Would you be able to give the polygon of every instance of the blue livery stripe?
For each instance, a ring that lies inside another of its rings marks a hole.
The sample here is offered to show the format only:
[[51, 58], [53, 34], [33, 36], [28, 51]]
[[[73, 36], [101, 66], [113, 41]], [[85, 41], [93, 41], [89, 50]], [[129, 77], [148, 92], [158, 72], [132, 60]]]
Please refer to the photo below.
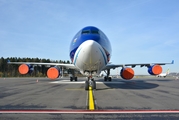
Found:
[[82, 48], [81, 47], [77, 54], [74, 61], [74, 66], [76, 63], [76, 62], [78, 55]]
[[107, 59], [106, 61], [107, 56], [105, 59], [105, 56], [100, 48], [99, 49], [101, 52], [103, 56], [103, 58], [105, 62], [106, 65], [107, 63]]

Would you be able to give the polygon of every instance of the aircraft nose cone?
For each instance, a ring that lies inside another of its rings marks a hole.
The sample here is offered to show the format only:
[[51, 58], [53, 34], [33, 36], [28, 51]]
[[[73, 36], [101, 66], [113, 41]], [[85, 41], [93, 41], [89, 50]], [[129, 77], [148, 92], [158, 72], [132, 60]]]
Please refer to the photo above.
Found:
[[105, 55], [105, 52], [98, 42], [97, 42], [93, 40], [88, 40], [84, 42], [83, 42], [77, 50], [77, 52], [75, 54], [74, 61], [74, 65], [78, 67], [80, 69], [84, 71], [82, 72], [89, 71], [96, 71], [103, 68], [107, 62], [106, 61], [107, 59]]
[[96, 42], [92, 40], [88, 40], [83, 43], [88, 46], [85, 46], [91, 48], [95, 45]]

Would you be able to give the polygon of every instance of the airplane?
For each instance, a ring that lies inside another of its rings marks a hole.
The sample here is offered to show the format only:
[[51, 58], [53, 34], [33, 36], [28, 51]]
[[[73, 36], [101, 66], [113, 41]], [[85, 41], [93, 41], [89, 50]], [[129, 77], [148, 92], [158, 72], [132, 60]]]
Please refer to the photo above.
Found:
[[165, 78], [169, 73], [169, 69], [167, 69], [166, 73], [162, 73], [158, 75], [156, 76], [158, 77], [164, 77]]
[[[106, 35], [98, 28], [93, 26], [89, 26], [82, 28], [74, 37], [71, 42], [69, 54], [72, 64], [52, 63], [48, 63], [26, 62], [7, 62], [10, 64], [20, 64], [19, 69], [20, 74], [25, 74], [29, 73], [33, 71], [33, 65], [41, 65], [52, 66], [54, 67], [49, 67], [47, 71], [47, 77], [50, 79], [54, 80], [58, 78], [61, 73], [61, 71], [60, 67], [65, 67], [74, 71], [76, 70], [81, 72], [82, 74], [87, 76], [87, 80], [85, 82], [85, 90], [89, 90], [90, 85], [92, 89], [96, 89], [96, 82], [93, 77], [98, 75], [102, 72], [100, 71], [105, 71], [107, 75], [104, 77], [104, 81], [111, 81], [112, 79], [110, 76], [110, 70], [116, 68], [121, 67], [120, 75], [123, 79], [127, 80], [131, 80], [134, 76], [134, 72], [133, 68], [136, 66], [147, 67], [148, 69], [148, 73], [151, 75], [158, 75], [162, 73], [162, 69], [161, 65], [171, 64], [175, 64], [173, 59], [171, 63], [150, 63], [128, 64], [114, 64], [110, 63], [110, 62], [112, 51], [110, 42]], [[73, 76], [70, 77], [70, 81], [77, 81], [77, 77], [75, 77], [75, 72], [73, 72]]]

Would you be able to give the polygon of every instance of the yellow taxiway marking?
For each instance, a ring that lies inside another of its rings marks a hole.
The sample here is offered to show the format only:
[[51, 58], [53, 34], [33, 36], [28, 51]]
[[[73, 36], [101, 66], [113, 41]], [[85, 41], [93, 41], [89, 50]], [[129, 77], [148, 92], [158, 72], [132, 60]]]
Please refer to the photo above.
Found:
[[94, 109], [94, 104], [93, 91], [91, 85], [89, 88], [89, 110], [94, 110], [95, 108]]

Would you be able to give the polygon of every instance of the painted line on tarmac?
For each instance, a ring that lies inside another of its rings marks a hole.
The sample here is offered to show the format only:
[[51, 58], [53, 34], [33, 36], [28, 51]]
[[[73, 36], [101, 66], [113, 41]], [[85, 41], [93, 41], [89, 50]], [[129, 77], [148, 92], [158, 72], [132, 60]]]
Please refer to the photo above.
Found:
[[62, 81], [56, 81], [50, 82], [48, 83], [55, 84], [79, 84], [86, 83], [84, 81], [80, 81], [72, 82], [68, 80], [69, 81], [63, 80], [65, 81], [60, 80]]
[[126, 84], [123, 82], [96, 82], [96, 84]]
[[89, 105], [89, 110], [95, 110], [94, 100], [92, 87], [90, 85], [89, 90], [89, 95], [88, 99], [89, 97], [89, 103], [88, 101]]
[[12, 110], [8, 109], [10, 110], [0, 110], [0, 114], [6, 113], [8, 114], [13, 113], [11, 114], [18, 113], [26, 114], [39, 113], [37, 114], [42, 113], [65, 113], [63, 114], [67, 113], [70, 114], [68, 113], [72, 114], [77, 113], [77, 114], [86, 113], [103, 114], [111, 114], [109, 113], [114, 114], [112, 113], [121, 114], [121, 113], [128, 114], [142, 114], [159, 113], [168, 114], [175, 113], [179, 113], [179, 110], [91, 110], [93, 111], [89, 110], [43, 110], [45, 109], [39, 110]]
[[[59, 80], [61, 81], [56, 81], [50, 82], [48, 83], [57, 84], [81, 84], [86, 82], [84, 81], [78, 81], [72, 82], [68, 80]], [[96, 80], [96, 84], [125, 84], [125, 82], [99, 82], [101, 81], [97, 82]]]
[[74, 91], [84, 91], [84, 89], [78, 88], [80, 89], [76, 88], [68, 88], [64, 90], [66, 90], [71, 91], [69, 90]]

